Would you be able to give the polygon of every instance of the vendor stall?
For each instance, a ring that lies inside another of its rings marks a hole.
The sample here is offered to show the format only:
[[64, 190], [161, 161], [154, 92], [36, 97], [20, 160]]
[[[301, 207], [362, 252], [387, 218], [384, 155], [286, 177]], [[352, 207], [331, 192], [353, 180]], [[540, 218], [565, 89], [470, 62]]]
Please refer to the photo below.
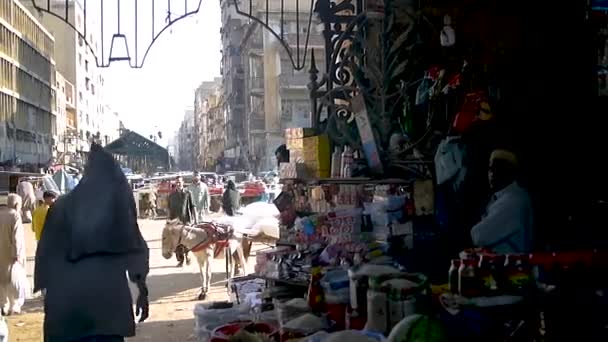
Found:
[[[276, 247], [256, 254], [255, 273], [229, 281], [233, 299], [224, 319], [211, 327], [202, 324], [220, 308], [197, 307], [197, 331], [215, 341], [229, 340], [233, 334], [259, 334], [251, 340], [348, 341], [515, 341], [608, 340], [605, 291], [606, 282], [596, 275], [605, 273], [608, 262], [602, 240], [592, 241], [584, 235], [588, 247], [566, 252], [564, 246], [574, 246], [550, 228], [569, 227], [568, 235], [582, 242], [573, 225], [575, 201], [569, 201], [555, 189], [578, 195], [581, 188], [571, 189], [544, 164], [546, 155], [555, 157], [552, 143], [532, 140], [544, 125], [525, 126], [537, 113], [546, 112], [535, 96], [540, 94], [543, 103], [557, 110], [549, 91], [531, 83], [536, 70], [546, 79], [558, 81], [542, 64], [558, 43], [550, 32], [546, 11], [571, 24], [577, 34], [582, 32], [590, 13], [582, 6], [569, 8], [576, 18], [556, 6], [526, 6], [496, 1], [366, 1], [362, 2], [318, 0], [314, 7], [322, 21], [326, 41], [324, 75], [320, 75], [313, 52], [310, 65], [312, 120], [310, 127], [290, 128], [284, 131], [289, 160], [280, 163], [279, 174], [284, 189], [274, 201], [280, 216], [280, 237]], [[584, 66], [575, 65], [566, 72], [579, 75], [585, 92], [594, 84], [583, 71], [594, 58], [587, 59]], [[483, 234], [492, 229], [509, 233], [494, 240]], [[589, 58], [589, 45], [567, 38]], [[576, 167], [567, 166], [568, 174], [582, 175]], [[574, 101], [564, 98], [567, 108], [575, 109]], [[533, 208], [531, 198], [545, 200]], [[586, 221], [581, 227], [599, 226]], [[529, 170], [531, 164], [545, 172]]]

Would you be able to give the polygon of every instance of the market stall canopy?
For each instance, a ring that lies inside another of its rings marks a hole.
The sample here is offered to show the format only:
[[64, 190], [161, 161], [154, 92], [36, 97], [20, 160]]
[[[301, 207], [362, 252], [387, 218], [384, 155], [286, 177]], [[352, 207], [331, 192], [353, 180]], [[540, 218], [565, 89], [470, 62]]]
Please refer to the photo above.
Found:
[[138, 156], [144, 156], [168, 159], [168, 151], [156, 143], [146, 138], [135, 132], [126, 129], [123, 134], [118, 139], [103, 147], [112, 154]]
[[61, 169], [55, 173], [52, 177], [62, 194], [63, 193], [64, 194], [72, 190], [75, 186], [75, 182], [72, 176], [65, 171], [64, 169]]
[[135, 132], [125, 129], [119, 138], [104, 147], [105, 150], [114, 155], [119, 157], [123, 166], [135, 170], [148, 169], [152, 170], [158, 167], [166, 168], [170, 162], [168, 151], [165, 148]]

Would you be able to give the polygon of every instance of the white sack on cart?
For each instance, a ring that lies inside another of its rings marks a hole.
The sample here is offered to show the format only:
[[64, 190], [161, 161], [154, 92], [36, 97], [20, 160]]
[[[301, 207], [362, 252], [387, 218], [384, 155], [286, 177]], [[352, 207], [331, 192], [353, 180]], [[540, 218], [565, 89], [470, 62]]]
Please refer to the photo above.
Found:
[[271, 203], [261, 202], [254, 202], [240, 209], [240, 211], [244, 216], [248, 216], [254, 218], [263, 218], [276, 217], [280, 214], [278, 210], [275, 205]]
[[270, 218], [263, 218], [257, 221], [254, 225], [251, 230], [256, 231], [260, 234], [262, 234], [267, 237], [277, 239], [277, 241], [280, 237], [279, 228], [279, 219], [272, 217]]
[[245, 215], [238, 215], [236, 216], [223, 216], [214, 221], [218, 223], [218, 224], [227, 225], [232, 227], [236, 235], [242, 234], [246, 234], [251, 236], [255, 236], [259, 234], [259, 231], [255, 231], [252, 229], [256, 222], [256, 219]]

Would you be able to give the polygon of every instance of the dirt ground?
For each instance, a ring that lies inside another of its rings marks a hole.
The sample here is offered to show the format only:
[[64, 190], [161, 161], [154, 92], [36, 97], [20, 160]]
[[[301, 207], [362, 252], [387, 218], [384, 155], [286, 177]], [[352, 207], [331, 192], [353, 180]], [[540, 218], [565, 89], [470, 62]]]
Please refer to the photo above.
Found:
[[[150, 274], [148, 280], [150, 295], [150, 318], [145, 322], [138, 325], [136, 337], [128, 339], [129, 342], [157, 341], [172, 342], [197, 341], [194, 332], [194, 320], [193, 311], [201, 282], [196, 263], [194, 259], [192, 264], [183, 268], [175, 268], [176, 262], [175, 258], [166, 261], [161, 255], [161, 233], [164, 221], [140, 220], [140, 227], [150, 249]], [[31, 298], [26, 304], [21, 315], [8, 317], [10, 342], [42, 342], [43, 307], [40, 298]], [[212, 262], [212, 286], [207, 300], [225, 300], [229, 298], [225, 286], [225, 266], [223, 258]], [[33, 234], [27, 226], [26, 231], [26, 236], [28, 256], [28, 270], [31, 277], [33, 269], [35, 250], [35, 244]], [[248, 263], [248, 272], [252, 267], [253, 263], [251, 258]]]

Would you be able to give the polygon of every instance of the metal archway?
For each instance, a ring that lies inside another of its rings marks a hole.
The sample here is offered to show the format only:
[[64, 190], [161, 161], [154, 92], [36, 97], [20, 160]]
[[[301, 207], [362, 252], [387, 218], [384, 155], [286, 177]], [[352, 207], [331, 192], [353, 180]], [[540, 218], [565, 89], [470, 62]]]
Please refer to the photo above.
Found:
[[[62, 21], [73, 29], [81, 40], [86, 44], [95, 59], [97, 66], [102, 68], [109, 67], [112, 62], [121, 61], [128, 61], [130, 68], [141, 68], [153, 45], [163, 32], [167, 31], [172, 25], [186, 18], [199, 12], [202, 0], [82, 0], [31, 0], [33, 7], [40, 13], [46, 13]], [[122, 25], [122, 20], [126, 15], [134, 19], [130, 21], [129, 27]], [[93, 41], [93, 31], [99, 37], [99, 41]], [[142, 21], [141, 14], [146, 13], [150, 15]]]
[[[41, 13], [46, 13], [64, 22], [72, 28], [94, 56], [97, 66], [102, 68], [109, 67], [112, 62], [127, 61], [131, 68], [141, 68], [153, 45], [163, 32], [167, 31], [174, 24], [181, 20], [198, 13], [203, 0], [54, 0], [30, 0], [34, 8]], [[305, 65], [316, 0], [279, 0], [278, 8], [271, 8], [275, 1], [264, 0], [223, 0], [233, 3], [238, 14], [258, 23], [272, 34], [284, 48], [296, 70], [302, 70]], [[296, 44], [289, 44], [285, 31], [285, 12], [296, 17]], [[278, 12], [278, 20], [271, 19], [270, 11]], [[128, 25], [124, 25], [121, 20], [126, 17], [131, 18]], [[99, 41], [93, 41], [93, 32], [100, 37]], [[254, 14], [254, 1], [257, 7]], [[301, 29], [305, 29], [303, 34]]]

